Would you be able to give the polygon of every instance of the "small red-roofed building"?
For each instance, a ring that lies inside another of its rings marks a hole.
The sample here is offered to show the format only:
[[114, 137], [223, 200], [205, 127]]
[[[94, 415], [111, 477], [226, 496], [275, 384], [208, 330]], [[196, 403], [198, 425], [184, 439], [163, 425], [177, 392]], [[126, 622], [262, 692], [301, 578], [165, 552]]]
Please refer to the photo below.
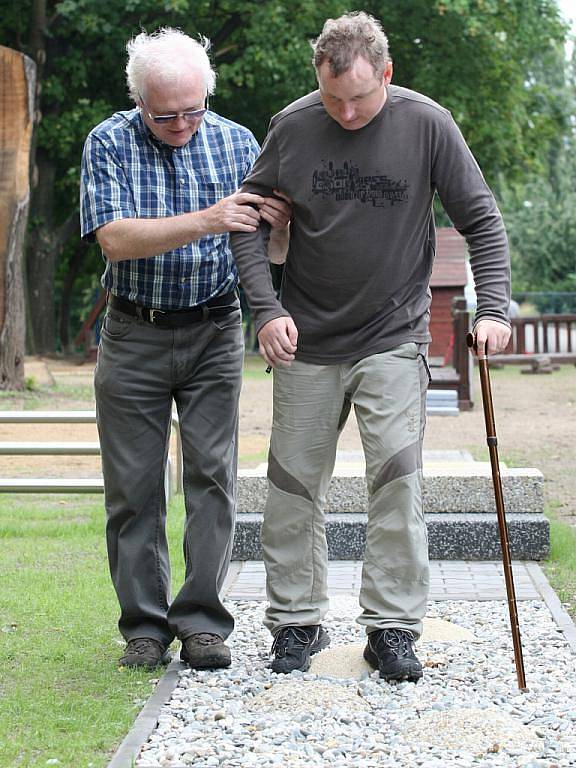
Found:
[[464, 296], [468, 278], [466, 241], [454, 228], [446, 227], [437, 229], [436, 238], [436, 254], [430, 284], [432, 296], [430, 327], [432, 341], [429, 350], [429, 357], [436, 363], [452, 365], [453, 332], [452, 303], [454, 298]]

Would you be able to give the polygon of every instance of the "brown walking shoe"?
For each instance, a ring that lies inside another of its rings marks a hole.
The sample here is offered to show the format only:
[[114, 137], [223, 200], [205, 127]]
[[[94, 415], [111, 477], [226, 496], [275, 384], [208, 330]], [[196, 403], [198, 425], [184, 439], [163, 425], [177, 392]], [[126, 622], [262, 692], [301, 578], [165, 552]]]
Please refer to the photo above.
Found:
[[180, 651], [180, 659], [189, 666], [194, 669], [211, 669], [224, 668], [230, 666], [231, 662], [231, 656], [230, 649], [224, 643], [223, 639], [219, 635], [212, 633], [205, 632], [201, 633], [196, 633], [182, 640], [182, 647]]
[[134, 638], [128, 641], [123, 654], [119, 660], [119, 666], [123, 667], [138, 668], [153, 670], [160, 666], [169, 664], [171, 660], [171, 655], [166, 646], [157, 640], [150, 638]]

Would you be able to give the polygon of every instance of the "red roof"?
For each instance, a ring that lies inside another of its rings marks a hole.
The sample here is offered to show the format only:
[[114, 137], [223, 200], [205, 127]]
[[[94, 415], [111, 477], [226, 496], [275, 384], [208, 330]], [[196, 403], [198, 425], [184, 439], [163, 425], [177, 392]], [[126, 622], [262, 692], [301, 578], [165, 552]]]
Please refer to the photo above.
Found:
[[466, 240], [453, 228], [445, 227], [437, 229], [436, 246], [436, 254], [430, 283], [431, 287], [465, 286], [467, 282], [466, 262], [467, 250]]

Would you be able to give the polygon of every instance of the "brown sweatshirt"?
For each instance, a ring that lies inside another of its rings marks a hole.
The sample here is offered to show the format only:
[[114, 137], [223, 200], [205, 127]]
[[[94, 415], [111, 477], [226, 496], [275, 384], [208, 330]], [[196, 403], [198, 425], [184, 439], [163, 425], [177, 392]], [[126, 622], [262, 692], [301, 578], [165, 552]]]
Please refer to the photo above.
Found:
[[297, 360], [320, 364], [351, 362], [409, 341], [429, 342], [430, 277], [436, 248], [432, 201], [436, 190], [455, 228], [467, 239], [478, 302], [476, 320], [488, 317], [508, 323], [509, 287], [509, 260], [506, 236], [501, 214], [476, 162], [448, 111], [423, 95], [397, 86], [389, 86], [383, 109], [366, 127], [347, 132], [325, 112], [317, 90], [288, 106], [273, 118], [262, 151], [241, 189], [268, 196], [275, 187], [291, 197], [294, 210], [280, 302], [276, 297], [269, 273], [265, 227], [254, 233], [232, 233], [231, 241], [242, 283], [258, 329], [274, 318], [290, 314], [299, 330]]

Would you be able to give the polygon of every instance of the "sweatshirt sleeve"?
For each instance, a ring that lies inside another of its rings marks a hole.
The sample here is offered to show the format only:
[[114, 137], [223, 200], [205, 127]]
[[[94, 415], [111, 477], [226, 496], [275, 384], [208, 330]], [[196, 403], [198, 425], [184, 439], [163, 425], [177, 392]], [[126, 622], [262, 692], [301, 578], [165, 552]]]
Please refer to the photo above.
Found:
[[[269, 227], [264, 221], [256, 232], [230, 232], [230, 239], [242, 286], [252, 313], [257, 334], [268, 321], [283, 316], [289, 316], [277, 297], [273, 286], [267, 250]], [[261, 151], [250, 173], [244, 181], [242, 191], [270, 197], [274, 189], [278, 187], [279, 167], [278, 148], [271, 129], [264, 143]]]
[[510, 263], [507, 238], [502, 217], [492, 193], [485, 181], [479, 167], [454, 120], [448, 116], [433, 159], [432, 176], [442, 204], [458, 232], [465, 237], [468, 246], [477, 299], [475, 323], [483, 319], [493, 319], [509, 325], [508, 312], [510, 297]]

